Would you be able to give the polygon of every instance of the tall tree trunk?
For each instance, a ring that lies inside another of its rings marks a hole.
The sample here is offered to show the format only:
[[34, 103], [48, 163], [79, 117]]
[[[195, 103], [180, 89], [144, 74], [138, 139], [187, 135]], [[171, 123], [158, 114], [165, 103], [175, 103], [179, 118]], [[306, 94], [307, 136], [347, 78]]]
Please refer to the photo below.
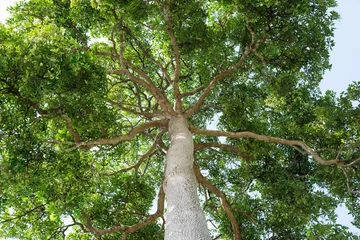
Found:
[[200, 205], [197, 193], [197, 181], [193, 171], [194, 151], [194, 144], [187, 120], [182, 117], [173, 117], [169, 123], [169, 136], [171, 141], [171, 145], [167, 154], [165, 174], [164, 189], [166, 195], [167, 201], [166, 226], [165, 231], [165, 240], [207, 240], [211, 239], [204, 213]]

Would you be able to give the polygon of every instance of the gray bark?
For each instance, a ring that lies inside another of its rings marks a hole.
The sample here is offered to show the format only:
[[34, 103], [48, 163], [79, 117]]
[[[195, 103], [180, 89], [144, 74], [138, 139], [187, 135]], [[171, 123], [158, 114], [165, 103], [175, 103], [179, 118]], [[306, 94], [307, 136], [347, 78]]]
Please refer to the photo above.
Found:
[[188, 128], [189, 126], [187, 120], [182, 117], [173, 117], [169, 123], [169, 136], [171, 141], [171, 145], [167, 154], [164, 185], [164, 190], [166, 195], [167, 205], [165, 235], [165, 240], [211, 240], [204, 213], [200, 205], [197, 192], [197, 188], [198, 184], [193, 170], [194, 152], [194, 145], [191, 133]]

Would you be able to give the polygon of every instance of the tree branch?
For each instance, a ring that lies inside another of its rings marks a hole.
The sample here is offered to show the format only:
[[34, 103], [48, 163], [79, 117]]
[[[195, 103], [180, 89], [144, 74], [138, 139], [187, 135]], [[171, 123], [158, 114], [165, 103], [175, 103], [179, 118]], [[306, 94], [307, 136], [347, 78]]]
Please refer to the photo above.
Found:
[[206, 87], [202, 86], [198, 88], [197, 88], [192, 91], [183, 93], [180, 95], [180, 98], [187, 97], [187, 96], [191, 96], [201, 91]]
[[45, 206], [46, 205], [42, 204], [40, 205], [39, 205], [35, 207], [34, 208], [24, 212], [23, 214], [15, 216], [11, 218], [0, 221], [0, 225], [1, 224], [12, 221], [18, 219], [22, 218], [23, 217], [32, 212], [36, 211], [37, 209], [45, 207]]
[[169, 121], [165, 119], [163, 120], [157, 120], [149, 122], [147, 122], [141, 125], [130, 130], [127, 134], [115, 137], [109, 138], [102, 138], [86, 142], [80, 142], [79, 144], [75, 144], [75, 146], [65, 150], [67, 151], [71, 151], [77, 148], [79, 148], [83, 146], [88, 146], [91, 148], [100, 145], [115, 145], [121, 142], [125, 141], [130, 140], [136, 135], [150, 128], [155, 127], [166, 127], [168, 122]]
[[219, 148], [236, 153], [237, 154], [242, 158], [246, 160], [254, 159], [253, 158], [253, 157], [244, 153], [237, 148], [226, 144], [214, 143], [199, 143], [194, 145], [195, 150], [198, 150], [206, 148]]
[[205, 90], [198, 100], [193, 106], [186, 109], [184, 116], [188, 117], [194, 114], [200, 107], [210, 93], [212, 89], [218, 81], [228, 76], [233, 73], [237, 70], [240, 69], [247, 56], [252, 52], [255, 53], [258, 48], [263, 41], [264, 43], [266, 36], [266, 26], [265, 24], [262, 28], [262, 36], [258, 39], [256, 40], [255, 32], [251, 29], [248, 23], [246, 25], [252, 37], [251, 38], [251, 43], [246, 46], [243, 53], [240, 57], [237, 63], [226, 70], [216, 75], [205, 89]]
[[[315, 161], [322, 165], [339, 165], [350, 160], [341, 160], [337, 159], [325, 160], [320, 157], [317, 152], [308, 146], [308, 145], [301, 141], [293, 140], [289, 140], [257, 134], [252, 132], [229, 132], [214, 130], [204, 130], [195, 128], [192, 126], [190, 126], [190, 130], [192, 133], [206, 135], [217, 136], [221, 136], [235, 138], [250, 138], [255, 139], [261, 141], [280, 144], [289, 146], [295, 148], [301, 147], [305, 153], [309, 154]], [[358, 159], [353, 162], [360, 161]]]
[[246, 58], [251, 52], [252, 50], [248, 47], [246, 47], [238, 62], [234, 65], [230, 67], [226, 70], [222, 72], [215, 76], [209, 84], [205, 89], [201, 96], [200, 96], [198, 100], [193, 106], [186, 109], [184, 116], [187, 118], [194, 114], [201, 106], [202, 104], [208, 96], [215, 85], [218, 81], [228, 76], [233, 73], [241, 67]]
[[131, 81], [140, 85], [149, 91], [154, 97], [157, 101], [161, 107], [164, 113], [164, 117], [169, 118], [169, 120], [174, 113], [172, 108], [168, 100], [165, 96], [165, 95], [160, 92], [153, 83], [146, 82], [143, 80], [137, 77], [131, 73], [126, 69], [121, 69], [119, 70], [115, 70], [109, 71], [109, 74], [116, 74], [121, 75], [123, 74], [127, 76]]
[[80, 224], [74, 222], [74, 223], [66, 225], [64, 225], [60, 227], [57, 228], [51, 235], [48, 239], [48, 240], [55, 239], [56, 239], [55, 236], [59, 233], [61, 233], [63, 235], [63, 239], [65, 239], [66, 236], [65, 233], [68, 229], [70, 227], [76, 226], [80, 226]]
[[[172, 107], [165, 95], [158, 89], [148, 75], [138, 68], [125, 59], [124, 56], [125, 49], [124, 42], [124, 30], [123, 21], [122, 17], [118, 17], [115, 10], [113, 10], [113, 14], [116, 21], [117, 21], [116, 26], [118, 25], [119, 30], [120, 52], [119, 56], [120, 62], [120, 70], [115, 70], [108, 72], [111, 74], [124, 74], [132, 80], [135, 83], [139, 84], [149, 91], [155, 98], [161, 107], [164, 112], [166, 117], [169, 118], [174, 114]], [[147, 81], [144, 81], [134, 75], [134, 74], [130, 73], [127, 67], [131, 69], [144, 79]]]
[[[174, 115], [174, 111], [171, 105], [166, 96], [162, 90], [156, 87], [156, 86], [149, 76], [143, 71], [131, 63], [127, 61], [125, 61], [127, 66], [132, 70], [135, 72], [144, 79], [147, 81], [145, 82], [148, 87], [149, 88], [144, 87], [150, 91], [149, 87], [153, 91], [152, 93], [156, 100], [158, 101], [164, 112]], [[128, 75], [127, 75], [131, 80], [135, 80]], [[125, 70], [133, 76], [135, 76], [129, 72], [129, 71]]]
[[93, 226], [91, 217], [83, 211], [81, 211], [81, 213], [86, 220], [86, 228], [91, 232], [95, 234], [95, 236], [100, 237], [101, 235], [115, 233], [120, 231], [124, 231], [122, 238], [122, 239], [126, 239], [126, 236], [130, 233], [132, 233], [146, 226], [160, 217], [163, 216], [164, 210], [164, 203], [165, 195], [162, 185], [159, 190], [158, 197], [157, 211], [149, 216], [143, 221], [134, 225], [130, 226], [114, 226], [110, 228], [106, 229], [100, 229], [96, 227]]
[[224, 209], [224, 210], [228, 217], [233, 229], [234, 233], [234, 240], [239, 240], [241, 239], [241, 235], [238, 223], [231, 209], [231, 207], [229, 203], [226, 198], [225, 194], [221, 191], [215, 186], [211, 184], [211, 182], [202, 175], [197, 165], [193, 164], [193, 166], [194, 172], [196, 177], [199, 182], [200, 183], [221, 199], [221, 203]]
[[15, 96], [22, 102], [28, 105], [36, 110], [39, 114], [44, 115], [49, 114], [53, 114], [57, 115], [61, 114], [61, 108], [45, 109], [43, 109], [36, 103], [27, 98], [23, 97], [18, 89], [11, 87], [3, 89], [6, 92]]
[[78, 133], [73, 127], [71, 120], [68, 116], [69, 115], [64, 114], [63, 117], [66, 123], [67, 128], [69, 132], [70, 132], [72, 136], [73, 135], [75, 142], [75, 144], [79, 144], [81, 141], [80, 137]]
[[[134, 110], [130, 108], [125, 107], [124, 105], [118, 102], [112, 101], [113, 100], [108, 100], [108, 101], [112, 106], [116, 106], [117, 107], [121, 110], [131, 113], [135, 115], [139, 115], [148, 118], [160, 118], [162, 115], [158, 113], [147, 112], [141, 111], [139, 112]], [[139, 108], [141, 108], [140, 105]]]
[[92, 225], [92, 220], [90, 216], [83, 211], [81, 211], [82, 216], [86, 219], [86, 227], [89, 231], [90, 232], [94, 233], [96, 237], [100, 237], [102, 235], [106, 234], [115, 233], [120, 231], [124, 231], [129, 227], [127, 226], [114, 226], [110, 228], [106, 229], [101, 229], [97, 228]]
[[343, 166], [345, 168], [351, 167], [352, 166], [360, 162], [360, 158], [359, 158], [355, 160], [350, 163]]
[[343, 167], [341, 167], [341, 171], [342, 170], [344, 175], [346, 179], [346, 183], [348, 190], [349, 194], [355, 194], [359, 196], [360, 196], [360, 192], [353, 190], [350, 183], [350, 179], [346, 171], [346, 169], [343, 165]]
[[128, 171], [132, 169], [135, 169], [136, 172], [144, 160], [150, 156], [155, 150], [162, 136], [162, 135], [167, 131], [163, 129], [163, 130], [159, 132], [156, 136], [152, 145], [148, 151], [140, 157], [140, 158], [137, 163], [131, 166], [109, 174], [105, 174], [105, 176], [112, 176], [119, 173]]
[[181, 64], [180, 53], [179, 49], [173, 29], [171, 16], [170, 7], [168, 3], [163, 4], [164, 8], [163, 9], [165, 21], [167, 25], [167, 31], [169, 35], [171, 42], [173, 52], [175, 59], [175, 70], [173, 82], [173, 86], [175, 99], [175, 106], [177, 113], [182, 115], [182, 107], [181, 96], [179, 86], [179, 80], [181, 69]]
[[87, 232], [88, 232], [85, 227], [84, 224], [81, 223], [76, 221], [75, 217], [72, 215], [70, 215], [71, 219], [72, 219], [73, 223], [79, 226], [80, 226], [80, 227], [84, 233]]
[[78, 29], [74, 23], [72, 21], [68, 20], [67, 19], [66, 24], [67, 24], [72, 28], [78, 40], [83, 44], [84, 44], [85, 48], [87, 49], [89, 48], [88, 43], [84, 37], [80, 34]]
[[136, 45], [140, 48], [146, 59], [147, 59], [153, 63], [160, 68], [162, 73], [163, 73], [165, 77], [168, 82], [171, 82], [171, 79], [169, 75], [164, 67], [160, 62], [156, 60], [152, 57], [150, 56], [148, 52], [139, 40], [135, 37], [127, 26], [125, 28], [126, 33], [135, 41]]
[[120, 50], [119, 55], [120, 65], [121, 69], [125, 69], [124, 58], [124, 50], [125, 52], [124, 43], [123, 24], [123, 18], [117, 16], [116, 11], [114, 8], [112, 11], [116, 22], [113, 28], [111, 37], [113, 41], [113, 46], [114, 50], [116, 50], [115, 41], [113, 35], [116, 27], [118, 27], [119, 35], [119, 44]]

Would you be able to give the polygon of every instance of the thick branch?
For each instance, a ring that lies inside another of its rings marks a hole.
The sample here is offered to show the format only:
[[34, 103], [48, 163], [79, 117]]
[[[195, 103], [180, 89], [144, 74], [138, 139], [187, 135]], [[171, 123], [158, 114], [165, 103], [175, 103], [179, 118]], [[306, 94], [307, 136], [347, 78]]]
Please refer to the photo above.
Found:
[[148, 217], [142, 222], [138, 224], [132, 226], [128, 228], [125, 232], [126, 233], [131, 233], [146, 226], [160, 217], [163, 216], [164, 211], [164, 207], [165, 195], [162, 185], [159, 190], [158, 196], [157, 211], [153, 214]]
[[244, 153], [237, 148], [226, 144], [214, 143], [198, 143], [197, 145], [196, 143], [194, 147], [196, 151], [197, 149], [212, 148], [219, 148], [236, 153], [237, 154], [242, 158], [248, 160], [252, 159], [253, 157]]
[[83, 211], [81, 212], [82, 216], [86, 219], [86, 227], [90, 232], [94, 233], [97, 237], [104, 234], [108, 234], [115, 233], [120, 231], [124, 231], [129, 227], [127, 226], [114, 226], [110, 228], [106, 229], [101, 229], [97, 228], [92, 225], [92, 220], [90, 216], [84, 212]]
[[[124, 60], [124, 50], [125, 52], [124, 43], [123, 25], [123, 19], [122, 17], [118, 17], [116, 13], [115, 9], [113, 9], [113, 14], [116, 21], [116, 23], [112, 31], [112, 37], [110, 38], [114, 39], [113, 34], [116, 26], [117, 28], [118, 26], [119, 36], [119, 41], [120, 51], [119, 55], [120, 61], [120, 65], [122, 69], [125, 69]], [[115, 41], [113, 41], [114, 46], [113, 46], [115, 51], [116, 50], [115, 43]]]
[[289, 140], [273, 137], [262, 135], [250, 132], [229, 132], [214, 130], [204, 130], [195, 128], [191, 125], [190, 130], [192, 133], [199, 134], [215, 136], [221, 136], [235, 138], [250, 138], [262, 141], [280, 144], [290, 146], [296, 149], [301, 148], [306, 153], [312, 156], [315, 161], [322, 165], [337, 165], [342, 164], [349, 160], [338, 160], [340, 159], [325, 160], [320, 157], [317, 152], [308, 146], [308, 145], [301, 141], [293, 140]]
[[239, 227], [236, 219], [233, 213], [232, 212], [231, 207], [229, 203], [226, 198], [225, 194], [221, 191], [215, 186], [211, 184], [211, 182], [202, 175], [198, 167], [194, 164], [193, 166], [194, 172], [196, 177], [199, 182], [200, 183], [221, 199], [221, 203], [224, 209], [224, 210], [228, 217], [232, 225], [232, 226], [234, 233], [234, 240], [239, 240], [241, 239], [241, 235]]
[[181, 69], [181, 64], [180, 53], [179, 49], [173, 29], [171, 16], [170, 7], [168, 3], [164, 3], [164, 15], [165, 21], [167, 25], [167, 31], [170, 37], [173, 52], [175, 59], [175, 70], [173, 84], [174, 93], [176, 105], [175, 106], [178, 114], [182, 114], [182, 107], [181, 96], [179, 86], [179, 84], [178, 86]]
[[126, 236], [130, 233], [132, 233], [146, 226], [160, 217], [163, 216], [164, 208], [164, 204], [165, 194], [163, 188], [161, 186], [158, 194], [158, 198], [157, 211], [153, 214], [149, 216], [143, 221], [137, 224], [130, 226], [114, 226], [110, 228], [106, 229], [100, 229], [92, 225], [92, 220], [90, 216], [83, 211], [81, 213], [86, 220], [86, 228], [97, 236], [102, 236], [100, 235], [115, 233], [120, 231], [124, 231], [122, 238], [122, 239], [126, 239]]

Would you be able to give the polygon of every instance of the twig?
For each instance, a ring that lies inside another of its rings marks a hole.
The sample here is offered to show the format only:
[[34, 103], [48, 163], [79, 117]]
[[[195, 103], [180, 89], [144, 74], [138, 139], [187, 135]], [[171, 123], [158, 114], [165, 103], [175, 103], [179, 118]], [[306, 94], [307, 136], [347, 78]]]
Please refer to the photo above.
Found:
[[146, 49], [145, 48], [141, 43], [132, 33], [128, 27], [125, 27], [125, 30], [128, 35], [132, 38], [133, 38], [137, 46], [139, 46], [139, 47], [144, 55], [148, 60], [152, 62], [161, 69], [161, 71], [164, 75], [167, 81], [170, 82], [171, 82], [170, 76], [168, 74], [166, 70], [162, 64], [149, 55], [149, 53], [150, 51]]
[[352, 166], [359, 162], [360, 162], [360, 158], [359, 158], [355, 160], [350, 163], [343, 166], [345, 168], [351, 167]]
[[62, 110], [59, 106], [59, 108], [46, 109], [42, 109], [36, 102], [34, 102], [27, 98], [23, 97], [18, 89], [12, 87], [8, 87], [8, 88], [1, 89], [6, 93], [14, 95], [22, 102], [30, 106], [34, 109], [40, 114], [42, 115], [51, 114], [60, 115], [62, 111]]

